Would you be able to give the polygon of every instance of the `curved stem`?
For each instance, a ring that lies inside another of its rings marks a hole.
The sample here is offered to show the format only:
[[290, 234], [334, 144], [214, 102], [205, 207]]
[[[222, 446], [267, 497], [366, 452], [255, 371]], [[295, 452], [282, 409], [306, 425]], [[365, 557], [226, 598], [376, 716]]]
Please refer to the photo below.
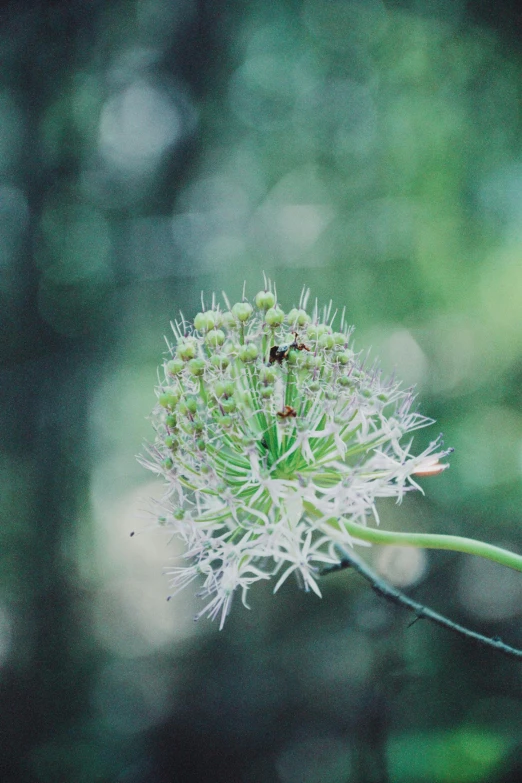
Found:
[[[350, 520], [343, 520], [342, 524], [349, 534], [355, 538], [371, 543], [457, 551], [486, 558], [505, 566], [522, 572], [522, 556], [497, 546], [473, 539], [454, 535], [418, 533], [384, 531], [379, 529], [365, 527]], [[338, 526], [338, 520], [334, 521]]]
[[[366, 527], [348, 519], [343, 518], [341, 523], [346, 531], [355, 539], [371, 543], [379, 544], [422, 548], [451, 550], [479, 556], [522, 572], [522, 556], [500, 547], [473, 539], [454, 535], [401, 532], [386, 531], [379, 529]], [[325, 519], [314, 505], [306, 501], [303, 505], [307, 512], [317, 519]], [[324, 521], [322, 524], [334, 529], [339, 527], [339, 519], [333, 517]]]

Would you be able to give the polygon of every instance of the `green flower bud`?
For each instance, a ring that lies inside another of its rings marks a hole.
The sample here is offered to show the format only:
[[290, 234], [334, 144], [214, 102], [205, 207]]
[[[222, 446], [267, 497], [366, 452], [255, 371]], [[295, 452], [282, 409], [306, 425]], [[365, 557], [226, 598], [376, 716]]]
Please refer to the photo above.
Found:
[[323, 333], [320, 337], [319, 335], [318, 344], [321, 349], [327, 350], [331, 350], [334, 346], [334, 339], [332, 335], [327, 333]]
[[222, 346], [225, 340], [225, 335], [223, 331], [219, 329], [211, 329], [207, 334], [205, 340], [208, 345], [212, 347]]
[[353, 382], [351, 378], [347, 376], [340, 376], [337, 380], [337, 382], [340, 386], [345, 387], [349, 387], [353, 386]]
[[230, 360], [227, 355], [221, 354], [213, 354], [209, 360], [211, 364], [214, 368], [223, 370], [227, 368], [230, 364]]
[[237, 329], [237, 324], [236, 319], [231, 311], [225, 311], [222, 316], [222, 325], [229, 329]]
[[348, 352], [342, 352], [335, 355], [335, 361], [342, 365], [345, 365], [349, 363], [352, 357], [352, 354]]
[[245, 322], [249, 319], [252, 314], [253, 310], [252, 306], [247, 302], [240, 302], [233, 305], [232, 309], [232, 313], [236, 319], [241, 322]]
[[311, 392], [315, 392], [314, 393], [319, 391], [321, 387], [320, 383], [317, 381], [313, 381], [308, 384], [308, 388]]
[[179, 400], [180, 394], [177, 390], [173, 389], [168, 389], [159, 395], [159, 403], [162, 407], [167, 408], [173, 408]]
[[217, 397], [231, 397], [234, 392], [234, 384], [228, 380], [228, 382], [222, 381], [217, 381], [214, 386], [214, 391]]
[[166, 372], [172, 375], [177, 375], [182, 372], [184, 366], [184, 362], [180, 359], [174, 359], [167, 362], [166, 367]]
[[259, 310], [267, 310], [275, 306], [275, 296], [272, 292], [268, 291], [261, 291], [256, 294], [255, 299], [255, 303]]
[[387, 394], [383, 392], [379, 394], [378, 393], [377, 398], [378, 400], [385, 403], [388, 402], [389, 398], [388, 394]]
[[187, 361], [195, 357], [197, 353], [197, 348], [196, 343], [192, 340], [188, 339], [184, 339], [179, 342], [176, 349], [177, 354], [182, 360]]
[[239, 346], [238, 357], [242, 362], [250, 362], [256, 359], [258, 355], [258, 349], [256, 343], [251, 343]]
[[206, 444], [204, 439], [203, 438], [199, 438], [197, 441], [196, 445], [199, 450], [201, 451], [205, 451], [206, 447]]
[[235, 357], [238, 353], [240, 348], [240, 344], [238, 343], [229, 342], [224, 346], [223, 350], [230, 356]]
[[363, 388], [361, 391], [361, 394], [364, 398], [369, 399], [373, 396], [373, 393], [371, 389], [367, 388]]
[[185, 511], [181, 508], [177, 508], [174, 512], [173, 515], [175, 519], [180, 521], [184, 519], [185, 515]]
[[194, 433], [199, 434], [204, 431], [204, 423], [201, 419], [197, 418], [193, 420], [192, 424], [192, 428], [194, 432]]
[[162, 461], [162, 467], [166, 470], [171, 470], [173, 466], [173, 462], [172, 458], [168, 457]]
[[310, 319], [309, 315], [307, 314], [305, 310], [293, 308], [288, 314], [287, 319], [289, 324], [302, 327], [309, 323]]
[[172, 429], [176, 427], [177, 422], [177, 418], [175, 414], [172, 413], [167, 416], [166, 420], [166, 424], [168, 427]]
[[318, 324], [316, 325], [309, 325], [307, 331], [307, 335], [310, 340], [317, 340], [323, 335], [332, 331], [330, 329], [326, 324]]
[[195, 414], [197, 410], [197, 402], [196, 398], [192, 397], [187, 397], [179, 403], [178, 407], [178, 411], [183, 415]]
[[188, 364], [188, 368], [190, 373], [195, 376], [201, 376], [204, 374], [205, 366], [205, 362], [203, 359], [195, 358], [190, 360]]
[[261, 397], [264, 399], [268, 399], [273, 396], [274, 392], [274, 386], [272, 385], [268, 385], [261, 387], [260, 392]]
[[215, 325], [215, 315], [213, 311], [206, 311], [198, 313], [194, 319], [194, 326], [198, 331], [207, 332], [213, 329]]
[[230, 398], [226, 399], [221, 403], [222, 408], [225, 413], [231, 413], [235, 412], [237, 408], [237, 404], [234, 398]]
[[346, 335], [340, 332], [334, 332], [332, 336], [333, 338], [334, 344], [336, 347], [345, 345], [347, 339]]
[[226, 415], [224, 416], [219, 416], [216, 418], [216, 422], [218, 426], [225, 430], [229, 429], [231, 428], [233, 424], [233, 420], [230, 416]]
[[277, 378], [277, 374], [272, 367], [267, 367], [263, 366], [260, 370], [259, 374], [259, 378], [261, 382], [267, 384], [273, 384]]
[[306, 364], [305, 366], [309, 369], [317, 369], [321, 368], [324, 362], [323, 357], [309, 353], [306, 358]]
[[268, 325], [272, 327], [276, 327], [281, 325], [284, 320], [284, 312], [278, 307], [272, 307], [267, 310], [265, 316], [265, 320]]
[[169, 436], [165, 437], [164, 443], [166, 447], [173, 451], [177, 449], [179, 445], [178, 439], [173, 436], [169, 435]]

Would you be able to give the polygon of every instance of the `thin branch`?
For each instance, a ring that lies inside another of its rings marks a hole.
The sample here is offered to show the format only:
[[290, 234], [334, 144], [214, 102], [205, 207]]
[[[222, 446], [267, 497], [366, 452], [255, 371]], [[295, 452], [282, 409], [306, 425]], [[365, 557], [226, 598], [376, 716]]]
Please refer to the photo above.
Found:
[[453, 632], [474, 640], [484, 646], [490, 647], [508, 656], [522, 659], [522, 650], [507, 645], [498, 637], [487, 637], [464, 627], [452, 621], [448, 618], [411, 599], [396, 588], [383, 581], [367, 564], [354, 553], [338, 546], [342, 558], [339, 564], [322, 569], [321, 576], [325, 575], [351, 567], [355, 570], [369, 582], [375, 592], [392, 602], [407, 608], [415, 613], [416, 617], [411, 624], [420, 619], [427, 619]]

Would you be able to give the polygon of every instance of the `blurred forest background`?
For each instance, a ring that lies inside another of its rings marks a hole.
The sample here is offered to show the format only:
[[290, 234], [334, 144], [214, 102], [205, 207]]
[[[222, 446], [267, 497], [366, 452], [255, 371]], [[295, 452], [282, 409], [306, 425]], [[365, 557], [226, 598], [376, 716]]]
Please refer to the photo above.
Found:
[[[134, 460], [151, 431], [146, 420], [171, 318], [196, 313], [202, 290], [253, 295], [262, 287], [262, 270], [276, 280], [283, 307], [294, 305], [305, 283], [319, 299], [346, 308], [357, 343], [418, 390], [420, 410], [438, 423], [417, 437], [419, 451], [440, 429], [455, 449], [448, 472], [423, 481], [426, 492], [380, 508], [383, 527], [470, 535], [522, 550], [522, 208], [521, 23], [515, 4], [450, 0], [116, 0], [16, 1], [0, 10], [0, 294], [1, 300], [0, 517], [0, 732], [3, 783], [193, 783], [468, 783], [522, 781], [522, 665], [421, 621], [381, 601], [357, 575], [345, 572], [324, 578], [322, 601], [288, 583], [275, 598], [269, 585], [255, 588], [250, 613], [237, 602], [222, 633], [210, 621], [192, 622], [197, 605], [190, 589], [169, 602], [162, 568], [180, 550], [153, 532], [128, 537], [148, 525], [143, 510], [158, 488]], [[376, 547], [363, 553], [388, 580], [457, 621], [522, 647], [522, 575], [474, 558], [441, 552], [422, 553]]]

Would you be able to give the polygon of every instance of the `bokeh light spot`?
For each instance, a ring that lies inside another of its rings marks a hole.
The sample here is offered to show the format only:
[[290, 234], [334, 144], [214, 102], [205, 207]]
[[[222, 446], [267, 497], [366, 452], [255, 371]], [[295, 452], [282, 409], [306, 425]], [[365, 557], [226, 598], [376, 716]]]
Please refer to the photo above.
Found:
[[182, 128], [181, 117], [172, 97], [166, 92], [142, 80], [138, 80], [106, 101], [101, 113], [99, 131], [99, 148], [104, 158], [117, 169], [133, 174], [148, 171], [156, 167], [165, 151], [179, 140]]

